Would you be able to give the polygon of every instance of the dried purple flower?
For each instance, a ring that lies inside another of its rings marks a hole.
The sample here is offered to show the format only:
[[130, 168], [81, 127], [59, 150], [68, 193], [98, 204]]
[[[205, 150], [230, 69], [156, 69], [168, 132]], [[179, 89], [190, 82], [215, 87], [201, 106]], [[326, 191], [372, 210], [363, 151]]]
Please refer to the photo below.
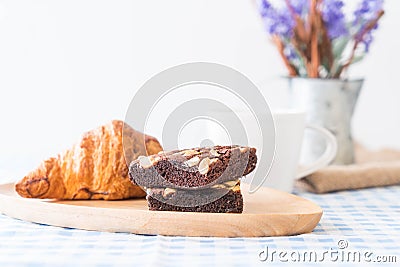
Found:
[[358, 8], [354, 12], [354, 20], [353, 24], [358, 28], [355, 37], [356, 41], [363, 43], [365, 48], [365, 52], [368, 52], [371, 44], [373, 40], [372, 31], [378, 28], [378, 24], [375, 25], [375, 27], [363, 34], [368, 22], [376, 18], [379, 12], [383, 7], [383, 0], [363, 0], [360, 4]]
[[284, 54], [286, 58], [290, 61], [292, 61], [298, 58], [297, 54], [294, 48], [290, 45], [286, 45], [286, 47], [284, 49]]
[[355, 24], [364, 23], [362, 22], [369, 21], [375, 18], [380, 10], [382, 10], [383, 6], [383, 0], [362, 0], [362, 1], [359, 6], [354, 12], [355, 20]]
[[373, 40], [373, 37], [371, 31], [369, 32], [367, 32], [364, 36], [362, 40], [362, 44], [363, 43], [365, 48], [365, 52], [368, 53], [369, 51], [370, 46]]
[[304, 14], [308, 13], [310, 5], [310, 1], [308, 0], [289, 0], [288, 2], [291, 6], [295, 12], [297, 14], [301, 16]]
[[290, 38], [293, 33], [293, 29], [295, 25], [295, 22], [291, 16], [289, 11], [286, 9], [276, 9], [272, 6], [270, 2], [266, 0], [260, 0], [259, 3], [259, 10], [266, 28], [271, 35], [277, 35], [284, 38]]
[[[313, 78], [323, 77], [328, 78], [339, 78], [346, 69], [353, 63], [359, 61], [368, 50], [373, 39], [372, 33], [378, 26], [378, 22], [384, 13], [382, 8], [384, 0], [360, 0], [360, 4], [354, 12], [354, 19], [353, 23], [346, 21], [343, 0], [279, 0], [258, 0], [258, 7], [265, 26], [276, 46], [291, 76], [307, 76]], [[358, 48], [362, 44], [366, 50], [362, 53]], [[343, 53], [349, 48], [351, 53]], [[278, 6], [274, 6], [270, 3], [278, 3]], [[320, 69], [325, 70], [323, 74]]]
[[348, 35], [348, 30], [346, 27], [346, 23], [344, 14], [342, 9], [344, 5], [343, 1], [339, 0], [324, 0], [321, 4], [321, 9], [323, 20], [327, 29], [329, 37], [332, 39], [334, 39], [339, 37]]

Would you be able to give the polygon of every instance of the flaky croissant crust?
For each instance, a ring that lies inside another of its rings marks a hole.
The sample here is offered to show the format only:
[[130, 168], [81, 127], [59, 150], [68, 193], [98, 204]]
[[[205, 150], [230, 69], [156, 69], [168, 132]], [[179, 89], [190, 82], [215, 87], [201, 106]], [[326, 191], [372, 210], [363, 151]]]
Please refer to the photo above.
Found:
[[141, 155], [149, 155], [157, 153], [163, 149], [156, 139], [136, 131], [122, 121], [115, 120], [110, 123], [99, 127], [84, 134], [80, 142], [64, 153], [46, 160], [35, 170], [30, 173], [15, 185], [15, 189], [21, 197], [34, 198], [71, 199], [95, 199], [114, 200], [145, 196], [145, 192], [129, 180], [127, 163], [125, 159], [124, 148], [126, 149], [128, 160], [132, 160]]

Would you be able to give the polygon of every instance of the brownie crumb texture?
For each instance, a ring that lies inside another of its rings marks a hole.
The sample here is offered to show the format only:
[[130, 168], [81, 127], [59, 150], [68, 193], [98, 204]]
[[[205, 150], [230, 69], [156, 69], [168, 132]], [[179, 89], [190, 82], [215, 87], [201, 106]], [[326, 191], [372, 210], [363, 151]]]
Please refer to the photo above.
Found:
[[231, 191], [240, 191], [240, 181], [230, 181], [233, 186], [229, 185], [222, 186], [222, 184], [217, 187], [202, 189], [194, 190], [190, 190], [170, 188], [147, 188], [146, 191], [147, 195], [163, 203], [168, 204], [175, 206], [186, 207], [192, 207], [205, 205], [213, 202], [223, 197]]
[[149, 210], [156, 211], [171, 211], [194, 212], [198, 212], [221, 213], [242, 213], [243, 209], [243, 198], [240, 191], [231, 191], [226, 194], [222, 197], [208, 204], [191, 207], [182, 207], [168, 204], [160, 201], [148, 195], [147, 198]]

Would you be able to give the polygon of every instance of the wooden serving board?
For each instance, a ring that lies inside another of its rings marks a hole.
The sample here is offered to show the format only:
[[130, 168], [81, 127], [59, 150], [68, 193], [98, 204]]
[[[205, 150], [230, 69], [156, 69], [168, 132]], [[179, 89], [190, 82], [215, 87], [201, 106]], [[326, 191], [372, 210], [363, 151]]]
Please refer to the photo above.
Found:
[[242, 191], [244, 198], [244, 212], [240, 214], [212, 213], [175, 212], [163, 211], [148, 211], [146, 200], [101, 201], [65, 201], [30, 199], [22, 198], [15, 193], [13, 184], [0, 185], [0, 212], [11, 217], [21, 219], [26, 221], [64, 227], [111, 232], [127, 232], [139, 234], [152, 234], [188, 236], [242, 237], [278, 236], [291, 235], [311, 232], [317, 226], [322, 214], [322, 209], [312, 202], [294, 195], [267, 188], [260, 188], [255, 194], [247, 194], [247, 186], [242, 184]]

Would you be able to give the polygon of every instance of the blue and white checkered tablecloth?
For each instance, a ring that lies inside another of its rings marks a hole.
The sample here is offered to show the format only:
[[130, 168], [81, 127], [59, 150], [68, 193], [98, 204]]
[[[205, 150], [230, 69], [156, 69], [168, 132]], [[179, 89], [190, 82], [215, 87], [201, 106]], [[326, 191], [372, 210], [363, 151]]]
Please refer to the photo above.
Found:
[[150, 236], [121, 233], [110, 233], [61, 228], [25, 222], [0, 215], [0, 266], [57, 266], [61, 265], [76, 266], [155, 266], [208, 266], [215, 265], [244, 266], [277, 264], [282, 265], [292, 264], [307, 265], [316, 261], [325, 265], [338, 264], [352, 265], [356, 262], [375, 264], [386, 261], [385, 266], [394, 265], [393, 261], [400, 262], [400, 185], [381, 188], [376, 188], [319, 195], [297, 191], [298, 195], [311, 200], [320, 205], [324, 211], [323, 217], [317, 227], [312, 233], [289, 237], [235, 238], [205, 238]]

